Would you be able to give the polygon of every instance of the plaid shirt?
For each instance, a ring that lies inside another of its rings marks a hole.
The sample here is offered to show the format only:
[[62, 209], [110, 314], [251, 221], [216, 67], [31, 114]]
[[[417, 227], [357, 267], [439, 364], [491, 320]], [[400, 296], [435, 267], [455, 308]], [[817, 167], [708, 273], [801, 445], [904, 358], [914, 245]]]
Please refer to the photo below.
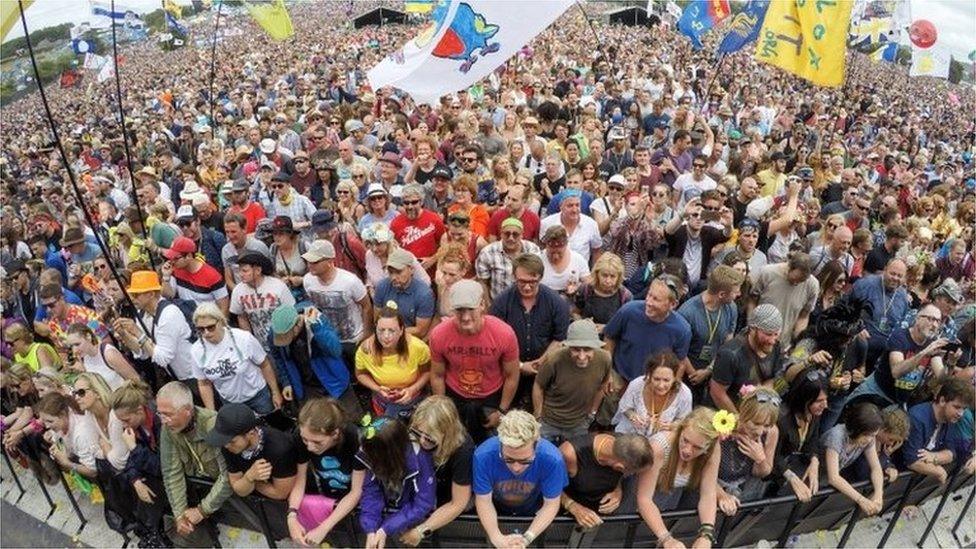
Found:
[[[504, 250], [501, 241], [496, 241], [484, 247], [477, 257], [475, 265], [477, 278], [483, 281], [488, 281], [490, 288], [490, 298], [494, 300], [499, 295], [514, 284], [515, 280], [510, 256]], [[530, 253], [541, 257], [542, 252], [538, 245], [526, 240], [522, 240], [522, 248], [519, 253]]]

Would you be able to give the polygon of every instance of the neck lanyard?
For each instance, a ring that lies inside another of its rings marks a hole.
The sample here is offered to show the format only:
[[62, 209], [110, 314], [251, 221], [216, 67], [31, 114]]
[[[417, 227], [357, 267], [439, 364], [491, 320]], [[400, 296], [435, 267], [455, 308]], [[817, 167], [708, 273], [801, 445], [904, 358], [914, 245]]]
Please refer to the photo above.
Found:
[[715, 334], [722, 318], [722, 309], [720, 305], [716, 320], [713, 326], [711, 317], [703, 299], [702, 302], [702, 306], [705, 313], [708, 330], [708, 338], [705, 345], [710, 345], [712, 342]]

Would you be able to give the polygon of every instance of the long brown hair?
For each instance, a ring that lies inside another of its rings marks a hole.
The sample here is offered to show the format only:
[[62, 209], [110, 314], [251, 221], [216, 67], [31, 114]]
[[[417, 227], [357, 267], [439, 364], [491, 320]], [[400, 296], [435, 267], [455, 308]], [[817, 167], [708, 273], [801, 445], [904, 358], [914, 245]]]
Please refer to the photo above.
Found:
[[716, 412], [710, 408], [699, 406], [694, 409], [679, 425], [671, 437], [669, 452], [659, 477], [658, 487], [662, 488], [664, 492], [669, 492], [673, 489], [680, 459], [679, 445], [682, 433], [689, 428], [696, 431], [707, 439], [708, 443], [704, 452], [693, 460], [690, 466], [691, 474], [687, 486], [691, 489], [697, 489], [699, 485], [702, 471], [711, 455], [718, 437], [718, 433], [712, 425], [713, 418]]
[[407, 427], [399, 420], [381, 419], [376, 422], [383, 422], [377, 427], [374, 423], [375, 433], [370, 436], [363, 437], [361, 444], [361, 449], [373, 475], [379, 480], [383, 487], [387, 499], [395, 499], [399, 496], [403, 481], [406, 476], [406, 452], [411, 443]]
[[[409, 354], [408, 337], [405, 324], [396, 307], [395, 302], [390, 301], [381, 310], [377, 322], [382, 318], [395, 319], [400, 329], [400, 335], [396, 344], [396, 351], [401, 365], [407, 362]], [[370, 352], [374, 365], [378, 368], [382, 365], [383, 357], [383, 347], [379, 339], [378, 330], [375, 330], [372, 338]]]

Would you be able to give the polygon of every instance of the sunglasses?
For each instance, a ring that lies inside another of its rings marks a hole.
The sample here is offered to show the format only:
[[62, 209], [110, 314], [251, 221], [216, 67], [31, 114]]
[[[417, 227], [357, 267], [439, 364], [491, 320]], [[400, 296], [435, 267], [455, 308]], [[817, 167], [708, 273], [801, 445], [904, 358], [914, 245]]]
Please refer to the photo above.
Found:
[[216, 330], [219, 324], [217, 323], [206, 325], [207, 326], [201, 325], [197, 325], [195, 326], [197, 330], [203, 333], [208, 333]]
[[281, 189], [282, 189], [286, 186], [283, 184], [273, 184], [271, 187], [276, 190]]
[[665, 192], [654, 192], [653, 194], [652, 192], [652, 196], [657, 197], [667, 197], [669, 193]]
[[322, 135], [317, 135], [312, 137], [313, 140], [322, 140], [326, 139], [326, 136]]
[[372, 201], [379, 200], [385, 200], [387, 196], [383, 195], [376, 195], [378, 196], [374, 196], [368, 197], [368, 200]]
[[419, 200], [403, 200], [402, 203], [405, 206], [411, 206], [420, 204], [422, 202]]
[[362, 179], [366, 178], [366, 176], [365, 174], [362, 174], [358, 175], [352, 175], [352, 178], [355, 179]]
[[693, 167], [696, 168], [700, 168], [704, 169], [706, 166], [703, 164], [693, 164]]
[[501, 234], [502, 237], [515, 238], [523, 236], [521, 231], [502, 231]]
[[347, 190], [337, 190], [336, 193], [338, 195], [347, 195], [351, 193]]
[[469, 219], [465, 218], [453, 218], [453, 217], [448, 220], [450, 224], [458, 226], [467, 226], [469, 223]]
[[108, 265], [106, 264], [102, 264], [100, 265], [96, 265], [95, 268], [97, 270], [106, 270], [108, 269]]
[[299, 158], [298, 159], [294, 159], [294, 161], [292, 161], [296, 164], [301, 163], [308, 163], [308, 161], [307, 159]]
[[770, 403], [774, 406], [781, 406], [781, 400], [779, 396], [771, 394], [764, 392], [758, 392], [755, 396], [757, 402], [762, 403]]
[[535, 459], [535, 455], [531, 458], [525, 459], [517, 459], [508, 457], [500, 452], [500, 456], [503, 462], [507, 465], [531, 465]]
[[84, 398], [86, 395], [88, 390], [84, 388], [79, 388], [72, 391], [73, 395], [80, 398]]
[[413, 428], [412, 427], [409, 431], [411, 435], [412, 435], [422, 444], [432, 448], [432, 449], [436, 449], [439, 445], [437, 441], [432, 438], [427, 434]]
[[472, 162], [476, 162], [479, 160], [475, 157], [462, 157], [461, 160], [465, 162], [474, 163]]

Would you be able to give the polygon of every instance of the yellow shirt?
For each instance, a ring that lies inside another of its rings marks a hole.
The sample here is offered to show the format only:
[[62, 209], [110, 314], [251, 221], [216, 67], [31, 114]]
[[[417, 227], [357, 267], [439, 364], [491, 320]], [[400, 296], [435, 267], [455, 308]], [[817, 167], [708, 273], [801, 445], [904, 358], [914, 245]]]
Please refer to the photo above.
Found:
[[357, 350], [355, 357], [355, 365], [357, 372], [365, 371], [381, 386], [389, 388], [404, 388], [414, 383], [421, 374], [420, 366], [430, 362], [430, 351], [428, 345], [418, 338], [408, 334], [408, 355], [406, 360], [401, 362], [401, 357], [397, 355], [389, 355], [383, 356], [381, 364], [377, 366], [372, 355], [364, 352], [362, 344]]
[[764, 197], [775, 197], [783, 188], [787, 179], [786, 175], [782, 173], [775, 175], [771, 169], [766, 169], [756, 173], [756, 179], [761, 183], [762, 187], [760, 193]]

